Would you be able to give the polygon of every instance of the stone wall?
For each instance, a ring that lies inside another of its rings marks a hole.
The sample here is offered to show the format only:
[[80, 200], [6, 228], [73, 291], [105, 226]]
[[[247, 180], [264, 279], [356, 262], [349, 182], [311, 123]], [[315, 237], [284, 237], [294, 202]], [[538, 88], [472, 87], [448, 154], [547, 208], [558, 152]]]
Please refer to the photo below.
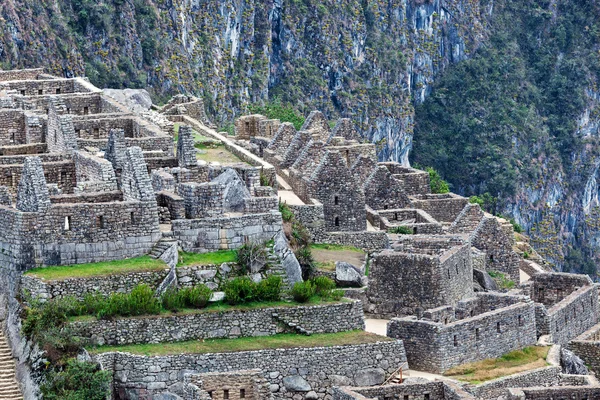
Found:
[[474, 400], [475, 398], [459, 386], [449, 381], [419, 382], [412, 382], [409, 377], [406, 381], [401, 384], [394, 384], [372, 387], [337, 387], [333, 389], [333, 400], [357, 400], [380, 399], [418, 399], [423, 398], [433, 400]]
[[395, 318], [388, 323], [388, 336], [403, 339], [411, 368], [436, 373], [444, 372], [454, 366], [490, 358], [495, 358], [514, 350], [533, 345], [537, 342], [535, 326], [535, 314], [533, 302], [524, 300], [515, 304], [456, 321], [447, 321], [436, 322], [415, 317]]
[[[598, 289], [596, 285], [592, 285], [580, 289], [574, 292], [558, 303], [548, 309], [548, 327], [552, 343], [561, 344], [565, 344], [570, 340], [578, 336], [593, 326], [598, 322], [599, 316]], [[538, 334], [542, 333], [538, 329]]]
[[269, 336], [284, 332], [295, 333], [306, 331], [312, 333], [330, 333], [364, 329], [364, 316], [360, 300], [343, 303], [311, 306], [275, 307], [245, 310], [215, 311], [208, 310], [188, 314], [164, 316], [152, 316], [93, 321], [74, 322], [69, 325], [83, 337], [91, 338], [92, 342], [99, 345], [121, 345], [139, 343], [156, 343], [215, 338], [227, 338]]
[[506, 396], [506, 400], [536, 400], [559, 399], [584, 400], [600, 398], [600, 387], [594, 386], [585, 387], [575, 386], [563, 386], [559, 387], [542, 387], [528, 388], [510, 389]]
[[267, 241], [273, 238], [282, 228], [281, 214], [276, 210], [268, 213], [237, 216], [197, 219], [181, 219], [172, 221], [172, 229], [174, 238], [180, 241], [180, 245], [185, 251], [194, 252], [207, 252], [222, 249], [235, 249], [241, 247], [246, 240], [255, 241]]
[[408, 195], [412, 195], [429, 194], [431, 190], [429, 174], [425, 171], [403, 166], [401, 164], [394, 162], [385, 162], [379, 164], [386, 166], [397, 180], [400, 181], [403, 189]]
[[43, 74], [44, 72], [43, 68], [31, 68], [33, 69], [7, 70], [0, 70], [0, 81], [27, 80], [33, 80], [38, 79], [39, 75]]
[[589, 286], [593, 284], [592, 280], [586, 275], [565, 273], [537, 273], [531, 277], [531, 297], [534, 302], [541, 303], [547, 307], [551, 307], [561, 301], [574, 292], [582, 287]]
[[440, 222], [453, 222], [463, 209], [468, 202], [468, 199], [452, 193], [445, 194], [428, 194], [416, 195], [411, 200], [413, 208], [421, 209], [428, 213], [435, 219]]
[[[76, 179], [75, 162], [66, 159], [65, 161], [43, 162], [43, 172], [46, 178], [46, 183], [51, 184], [57, 184], [63, 193], [73, 193], [73, 189], [75, 185]], [[22, 164], [0, 165], [0, 185], [8, 187], [11, 193], [15, 193], [18, 183], [21, 178], [21, 174], [23, 166]]]
[[76, 170], [78, 186], [87, 181], [87, 186], [92, 185], [94, 190], [98, 192], [107, 191], [113, 191], [117, 190], [117, 179], [112, 164], [107, 160], [82, 151], [75, 151], [73, 154]]
[[581, 358], [585, 363], [596, 375], [600, 374], [600, 324], [597, 324], [567, 344], [568, 348]]
[[369, 285], [367, 293], [370, 303], [369, 312], [389, 316], [414, 315], [418, 309], [434, 308], [445, 305], [455, 305], [459, 300], [473, 296], [472, 281], [472, 267], [470, 253], [470, 245], [461, 242], [454, 238], [429, 239], [425, 237], [412, 235], [403, 239], [403, 244], [395, 249], [382, 251], [373, 258], [370, 268]]
[[377, 379], [373, 384], [382, 383], [384, 379], [406, 361], [403, 345], [401, 341], [327, 347], [278, 349], [228, 353], [206, 354], [186, 354], [167, 356], [141, 356], [124, 353], [105, 353], [94, 356], [104, 368], [112, 372], [117, 400], [128, 398], [135, 395], [150, 395], [168, 390], [177, 393], [181, 391], [183, 375], [192, 372], [222, 372], [236, 370], [260, 369], [270, 384], [275, 399], [305, 399], [314, 393], [332, 393], [332, 386], [338, 386], [342, 382], [352, 386], [356, 381], [362, 382], [374, 375]]

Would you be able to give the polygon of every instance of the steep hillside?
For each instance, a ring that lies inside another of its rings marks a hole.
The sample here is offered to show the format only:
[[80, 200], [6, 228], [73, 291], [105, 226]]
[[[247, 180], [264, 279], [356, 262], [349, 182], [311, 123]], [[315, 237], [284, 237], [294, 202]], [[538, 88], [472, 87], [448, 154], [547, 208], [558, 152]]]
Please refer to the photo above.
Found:
[[513, 216], [530, 234], [538, 251], [566, 270], [595, 274], [598, 254], [600, 203], [598, 199], [598, 174], [600, 164], [599, 111], [600, 94], [597, 89], [600, 73], [600, 2], [585, 0], [519, 0], [495, 2], [488, 41], [468, 60], [448, 69], [442, 78], [436, 82], [432, 95], [416, 111], [415, 147], [412, 156], [414, 162], [435, 166], [453, 185], [454, 190], [466, 195], [490, 193], [493, 198], [487, 206], [493, 211]]
[[380, 157], [407, 161], [412, 138], [414, 109], [411, 100], [422, 101], [429, 90], [434, 76], [451, 62], [465, 59], [485, 36], [485, 16], [490, 10], [480, 9], [479, 0], [260, 0], [228, 0], [218, 1], [180, 0], [5, 0], [0, 3], [0, 66], [4, 68], [46, 66], [55, 74], [67, 76], [86, 74], [99, 87], [147, 87], [159, 102], [178, 92], [187, 92], [202, 96], [213, 119], [222, 127], [231, 123], [234, 116], [246, 111], [249, 104], [278, 100], [292, 105], [305, 114], [317, 107], [333, 117], [341, 115], [353, 118], [373, 141], [380, 143]]

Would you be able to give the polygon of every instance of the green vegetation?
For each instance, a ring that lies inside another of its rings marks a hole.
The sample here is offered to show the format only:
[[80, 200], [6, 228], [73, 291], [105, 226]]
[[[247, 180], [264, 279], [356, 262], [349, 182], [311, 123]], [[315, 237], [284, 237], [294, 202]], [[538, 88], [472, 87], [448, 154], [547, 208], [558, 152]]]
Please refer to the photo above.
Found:
[[247, 242], [236, 251], [236, 261], [238, 265], [240, 275], [246, 275], [253, 271], [265, 271], [269, 269], [271, 265], [268, 259], [269, 257], [269, 251], [272, 246], [272, 242], [261, 243]]
[[296, 282], [290, 291], [292, 298], [299, 303], [305, 303], [311, 301], [315, 302], [322, 301], [338, 301], [344, 296], [344, 291], [335, 289], [336, 286], [334, 281], [327, 277], [323, 276], [319, 276], [303, 282]]
[[427, 167], [425, 170], [428, 172], [430, 180], [430, 186], [432, 194], [444, 194], [450, 191], [448, 182], [445, 181], [441, 176], [435, 169], [431, 167]]
[[310, 243], [310, 248], [316, 250], [323, 250], [346, 251], [350, 251], [364, 254], [364, 251], [360, 249], [353, 246], [333, 244], [321, 243], [312, 243], [311, 245]]
[[53, 266], [31, 269], [24, 273], [27, 275], [32, 275], [45, 280], [61, 280], [69, 278], [83, 278], [144, 271], [156, 271], [165, 269], [167, 266], [162, 260], [154, 259], [148, 256], [142, 256], [129, 259], [94, 263], [59, 266]]
[[232, 263], [237, 261], [237, 250], [220, 250], [215, 252], [203, 253], [197, 253], [179, 252], [179, 258], [178, 267], [184, 266], [207, 265], [219, 265], [223, 263]]
[[246, 277], [240, 277], [227, 281], [223, 286], [223, 290], [225, 294], [225, 301], [232, 305], [254, 302], [263, 302], [276, 301], [280, 300], [283, 282], [281, 277], [272, 275], [257, 283]]
[[178, 289], [170, 288], [162, 295], [162, 305], [164, 309], [176, 312], [183, 309], [200, 309], [205, 308], [208, 304], [212, 294], [212, 290], [204, 285], [197, 285], [197, 286]]
[[62, 370], [56, 370], [52, 369], [46, 376], [46, 381], [40, 388], [42, 396], [45, 400], [104, 400], [109, 396], [110, 390], [110, 372], [101, 370], [99, 365], [95, 363], [84, 362], [80, 362], [75, 359], [70, 359]]
[[290, 222], [294, 219], [294, 215], [293, 213], [287, 204], [279, 202], [279, 210], [282, 215], [282, 220], [285, 222]]
[[315, 334], [309, 336], [294, 334], [280, 334], [271, 336], [230, 339], [216, 339], [200, 341], [196, 340], [183, 342], [118, 346], [103, 346], [89, 349], [94, 353], [117, 351], [143, 355], [195, 354], [260, 350], [265, 349], [304, 347], [326, 347], [390, 341], [393, 339], [358, 330], [335, 333]]
[[493, 214], [496, 214], [497, 211], [498, 199], [494, 197], [488, 192], [481, 195], [474, 195], [469, 198], [469, 202], [473, 204], [478, 204], [483, 210]]
[[413, 229], [409, 227], [405, 226], [397, 226], [389, 229], [388, 232], [394, 234], [400, 234], [409, 235], [414, 233]]
[[525, 371], [543, 367], [547, 365], [546, 358], [550, 347], [533, 346], [519, 350], [513, 351], [495, 359], [488, 359], [455, 367], [447, 371], [444, 375], [463, 381], [475, 384]]
[[253, 113], [265, 115], [268, 119], [278, 119], [282, 122], [289, 122], [293, 124], [296, 130], [299, 130], [304, 122], [305, 118], [302, 114], [298, 113], [295, 109], [288, 105], [283, 105], [279, 100], [275, 100], [264, 105], [249, 105], [249, 111]]
[[509, 279], [506, 274], [502, 273], [502, 272], [490, 270], [488, 273], [496, 282], [500, 288], [505, 289], [511, 289], [515, 287], [515, 282]]

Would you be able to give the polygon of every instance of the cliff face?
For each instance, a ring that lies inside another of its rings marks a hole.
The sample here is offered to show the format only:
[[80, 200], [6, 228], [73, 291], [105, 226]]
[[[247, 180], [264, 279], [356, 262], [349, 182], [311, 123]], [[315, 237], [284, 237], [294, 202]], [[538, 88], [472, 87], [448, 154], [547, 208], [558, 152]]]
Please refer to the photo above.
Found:
[[481, 7], [478, 0], [265, 0], [225, 0], [219, 1], [193, 0], [5, 0], [0, 3], [0, 67], [7, 68], [46, 66], [51, 72], [63, 76], [86, 75], [100, 87], [146, 87], [159, 100], [178, 92], [190, 93], [203, 97], [212, 118], [222, 127], [247, 110], [248, 105], [276, 99], [289, 104], [306, 114], [314, 109], [322, 110], [331, 117], [345, 116], [353, 119], [370, 139], [380, 144], [380, 158], [408, 162], [408, 153], [412, 143], [414, 104], [424, 100], [436, 75], [450, 63], [465, 59], [485, 37], [486, 18], [493, 6]]
[[600, 2], [583, 0], [518, 0], [495, 2], [493, 15], [489, 20], [488, 39], [468, 60], [451, 66], [436, 81], [431, 95], [417, 109], [413, 161], [434, 166], [452, 183], [455, 191], [465, 195], [478, 195], [488, 192], [495, 199], [488, 205], [497, 212], [514, 217], [527, 231], [536, 249], [563, 270], [596, 274], [600, 244], [600, 185], [600, 94], [597, 89], [600, 78]]

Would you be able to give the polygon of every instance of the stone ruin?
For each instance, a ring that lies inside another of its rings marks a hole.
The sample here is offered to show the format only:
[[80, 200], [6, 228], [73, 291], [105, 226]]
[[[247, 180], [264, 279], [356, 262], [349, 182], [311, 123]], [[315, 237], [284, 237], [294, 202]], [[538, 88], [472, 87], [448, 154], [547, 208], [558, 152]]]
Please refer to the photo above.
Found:
[[[176, 268], [177, 251], [202, 252], [238, 248], [249, 241], [274, 241], [272, 252], [280, 262], [275, 272], [284, 276], [288, 287], [301, 280], [300, 267], [284, 236], [279, 203], [287, 203], [297, 221], [306, 226], [314, 242], [354, 246], [368, 251], [369, 275], [356, 281], [364, 287], [345, 290], [349, 303], [292, 309], [269, 310], [218, 317], [173, 317], [174, 331], [163, 329], [163, 320], [103, 324], [80, 324], [76, 327], [104, 342], [133, 343], [219, 337], [257, 336], [280, 333], [340, 332], [364, 328], [364, 316], [390, 319], [386, 334], [397, 341], [312, 349], [278, 349], [234, 353], [148, 357], [111, 351], [93, 358], [113, 375], [114, 399], [141, 398], [153, 399], [377, 399], [567, 398], [597, 398], [598, 386], [588, 375], [566, 375], [554, 362], [539, 371], [522, 373], [488, 385], [462, 386], [445, 380], [392, 382], [400, 366], [439, 374], [457, 365], [492, 357], [539, 343], [553, 343], [552, 360], [560, 345], [569, 348], [597, 371], [598, 286], [585, 276], [548, 272], [541, 262], [521, 258], [510, 224], [454, 193], [432, 194], [428, 173], [394, 162], [378, 162], [374, 144], [365, 142], [349, 119], [342, 118], [332, 125], [318, 110], [311, 113], [298, 131], [292, 124], [260, 115], [244, 116], [235, 121], [235, 136], [229, 138], [213, 130], [200, 98], [178, 95], [162, 108], [153, 106], [137, 112], [101, 91], [82, 78], [57, 78], [38, 70], [0, 71], [0, 221], [8, 228], [0, 232], [0, 260], [4, 294], [14, 309], [15, 295], [25, 289], [46, 299], [130, 290], [134, 282], [150, 282], [155, 288], [175, 282], [183, 287], [201, 283], [217, 288], [229, 272], [222, 268]], [[169, 260], [170, 270], [97, 279], [44, 282], [20, 275], [31, 268], [125, 259], [149, 253]], [[195, 135], [199, 133], [219, 143], [242, 162], [223, 164], [198, 160]], [[515, 286], [499, 289], [491, 274], [501, 274]], [[9, 328], [9, 340], [18, 341]]]

